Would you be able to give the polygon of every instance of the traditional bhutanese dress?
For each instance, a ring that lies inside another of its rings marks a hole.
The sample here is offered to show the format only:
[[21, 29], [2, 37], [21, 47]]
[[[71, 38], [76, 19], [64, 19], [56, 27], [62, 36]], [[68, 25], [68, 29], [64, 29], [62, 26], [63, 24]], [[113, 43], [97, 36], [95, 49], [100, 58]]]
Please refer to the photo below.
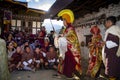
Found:
[[106, 42], [104, 47], [103, 50], [102, 55], [103, 53], [102, 57], [103, 55], [103, 60], [105, 67], [105, 72], [108, 76], [113, 77], [120, 77], [120, 28], [117, 26], [114, 25], [109, 28], [107, 30], [105, 34], [105, 38], [104, 41]]

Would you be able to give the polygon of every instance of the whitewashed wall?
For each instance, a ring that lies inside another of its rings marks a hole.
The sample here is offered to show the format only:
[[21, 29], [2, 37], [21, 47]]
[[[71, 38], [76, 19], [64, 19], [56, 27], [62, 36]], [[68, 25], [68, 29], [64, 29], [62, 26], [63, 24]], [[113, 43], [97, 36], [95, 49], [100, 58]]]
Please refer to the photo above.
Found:
[[[105, 8], [101, 9], [100, 10], [98, 13], [95, 14], [100, 14], [104, 12], [107, 16], [114, 15], [112, 16], [116, 16], [120, 15], [120, 3], [117, 5], [109, 5], [108, 9], [103, 9]], [[83, 41], [86, 42], [86, 37], [83, 35], [90, 35], [91, 33], [90, 34], [90, 29], [93, 25], [90, 27], [91, 26], [82, 27], [84, 28], [80, 27], [76, 27], [75, 29], [80, 43]], [[81, 49], [81, 54], [83, 58], [88, 59], [89, 54], [89, 50], [85, 45], [84, 47], [80, 47]], [[96, 25], [100, 28], [102, 37], [104, 39], [105, 32], [105, 28], [103, 24], [99, 25]], [[76, 20], [76, 23], [79, 23], [81, 20], [82, 19], [78, 20], [80, 19]], [[120, 21], [118, 21], [117, 24], [120, 28]], [[91, 15], [92, 17], [92, 14]]]
[[[80, 43], [83, 41], [86, 42], [86, 37], [83, 35], [90, 35], [91, 34], [90, 31], [91, 28], [88, 26], [85, 27], [81, 28], [83, 27], [78, 27], [75, 29]], [[83, 58], [88, 59], [89, 51], [87, 46], [83, 46], [85, 47], [80, 47], [81, 49], [81, 53], [82, 57], [85, 57]], [[105, 29], [104, 25], [98, 25], [99, 29], [100, 27], [102, 37], [104, 38], [105, 30]], [[92, 26], [94, 26], [93, 24]]]
[[[80, 44], [82, 41], [86, 42], [86, 37], [83, 35], [90, 35], [91, 34], [90, 31], [90, 27], [86, 27], [80, 28], [82, 27], [79, 27], [75, 28]], [[89, 51], [87, 46], [83, 46], [85, 47], [80, 47], [81, 49], [81, 54], [83, 58], [88, 59]], [[105, 28], [103, 24], [97, 26], [100, 28], [102, 37], [104, 39], [105, 32]], [[118, 21], [117, 24], [120, 28], [120, 21]]]

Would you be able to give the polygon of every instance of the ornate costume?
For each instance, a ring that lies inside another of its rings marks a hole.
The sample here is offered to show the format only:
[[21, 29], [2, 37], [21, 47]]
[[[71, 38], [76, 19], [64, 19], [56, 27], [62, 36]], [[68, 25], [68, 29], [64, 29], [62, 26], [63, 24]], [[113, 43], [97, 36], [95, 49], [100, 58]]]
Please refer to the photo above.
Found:
[[103, 44], [102, 40], [102, 36], [100, 34], [100, 30], [97, 26], [93, 26], [95, 27], [92, 27], [90, 32], [93, 34], [91, 42], [89, 44], [89, 53], [90, 51], [89, 56], [90, 60], [89, 58], [89, 64], [87, 74], [91, 76], [92, 77], [98, 77], [99, 75], [98, 70], [99, 72], [102, 61], [102, 42]]
[[82, 74], [81, 63], [80, 48], [79, 42], [73, 26], [70, 24], [73, 23], [74, 19], [74, 16], [71, 10], [65, 9], [66, 10], [62, 10], [58, 15], [60, 17], [65, 20], [67, 25], [66, 26], [65, 24], [66, 28], [64, 32], [64, 35], [67, 41], [67, 51], [65, 53], [65, 58], [63, 62], [64, 62], [63, 65], [64, 63], [63, 72], [63, 73], [65, 76], [70, 78], [74, 76], [73, 74], [77, 71], [79, 74]]

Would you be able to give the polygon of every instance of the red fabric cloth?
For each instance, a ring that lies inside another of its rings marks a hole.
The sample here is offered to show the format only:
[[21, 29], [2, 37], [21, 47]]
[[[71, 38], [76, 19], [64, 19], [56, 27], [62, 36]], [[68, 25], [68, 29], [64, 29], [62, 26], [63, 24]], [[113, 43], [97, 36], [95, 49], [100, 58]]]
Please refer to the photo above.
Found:
[[57, 53], [56, 52], [52, 52], [51, 54], [51, 52], [47, 52], [46, 55], [47, 59], [49, 60], [53, 59], [57, 59]]
[[44, 31], [40, 31], [38, 39], [40, 44], [41, 44], [42, 48], [44, 45], [44, 39], [46, 35], [46, 32]]
[[22, 59], [22, 55], [16, 52], [17, 53], [15, 53], [12, 55], [13, 61], [10, 62], [13, 64], [18, 64]]
[[42, 29], [42, 36], [45, 37], [46, 35], [46, 31], [43, 31]]
[[43, 53], [38, 53], [40, 54], [34, 53], [34, 57], [36, 61], [37, 60], [43, 59], [45, 63], [46, 62], [47, 62], [46, 56], [45, 58], [43, 55]]
[[77, 64], [71, 51], [68, 49], [68, 50], [65, 54], [64, 64], [63, 73], [65, 76], [71, 78], [72, 77], [72, 73], [75, 72], [75, 68], [76, 64]]
[[38, 53], [34, 53], [34, 58], [37, 60], [44, 59], [44, 57], [42, 53], [36, 54]]

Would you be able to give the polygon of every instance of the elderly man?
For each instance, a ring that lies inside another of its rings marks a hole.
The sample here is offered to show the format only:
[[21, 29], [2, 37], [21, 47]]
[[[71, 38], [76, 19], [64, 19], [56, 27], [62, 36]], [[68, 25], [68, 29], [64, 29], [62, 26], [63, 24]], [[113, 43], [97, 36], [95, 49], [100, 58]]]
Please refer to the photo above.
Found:
[[107, 29], [105, 33], [105, 37], [104, 42], [105, 40], [105, 46], [104, 46], [102, 54], [103, 54], [103, 61], [105, 65], [105, 74], [108, 75], [110, 80], [120, 80], [120, 27], [119, 27], [115, 25], [116, 23], [116, 18], [113, 16], [111, 16], [107, 18], [105, 24], [105, 26]]

